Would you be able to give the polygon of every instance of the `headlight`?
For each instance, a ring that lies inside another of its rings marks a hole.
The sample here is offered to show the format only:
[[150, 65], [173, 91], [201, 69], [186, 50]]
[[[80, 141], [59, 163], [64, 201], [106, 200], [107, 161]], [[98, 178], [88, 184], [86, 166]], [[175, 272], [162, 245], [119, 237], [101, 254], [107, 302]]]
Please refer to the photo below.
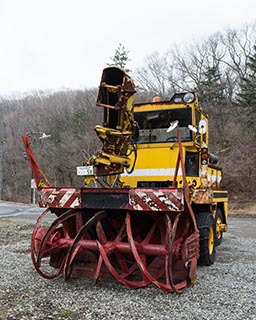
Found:
[[183, 98], [184, 102], [186, 103], [190, 103], [194, 101], [195, 97], [193, 93], [186, 93]]

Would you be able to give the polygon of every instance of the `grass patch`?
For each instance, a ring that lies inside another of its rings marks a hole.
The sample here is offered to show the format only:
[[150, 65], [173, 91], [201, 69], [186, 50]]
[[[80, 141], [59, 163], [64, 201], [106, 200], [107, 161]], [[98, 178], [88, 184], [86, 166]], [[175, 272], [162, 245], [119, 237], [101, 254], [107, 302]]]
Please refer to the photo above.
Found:
[[66, 309], [58, 307], [57, 307], [53, 309], [53, 313], [57, 313], [58, 315], [59, 316], [72, 319], [76, 314], [76, 312], [71, 310]]

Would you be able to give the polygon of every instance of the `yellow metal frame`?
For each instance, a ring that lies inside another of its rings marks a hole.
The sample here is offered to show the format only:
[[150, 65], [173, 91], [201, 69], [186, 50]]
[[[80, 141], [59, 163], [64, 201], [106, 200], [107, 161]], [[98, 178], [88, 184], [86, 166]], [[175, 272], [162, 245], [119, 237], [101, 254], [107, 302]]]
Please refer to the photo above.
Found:
[[[186, 159], [186, 152], [198, 154], [198, 175], [191, 175], [187, 174], [186, 180], [191, 190], [191, 202], [195, 201], [197, 206], [204, 205], [208, 205], [210, 211], [215, 217], [216, 208], [221, 206], [224, 216], [226, 224], [220, 226], [222, 233], [226, 228], [228, 217], [228, 204], [227, 191], [223, 191], [221, 187], [222, 172], [221, 168], [216, 165], [211, 165], [208, 158], [206, 165], [201, 160], [201, 153], [203, 148], [208, 151], [208, 118], [199, 105], [197, 97], [192, 103], [173, 103], [169, 101], [152, 102], [135, 105], [134, 110], [134, 116], [136, 121], [136, 113], [155, 111], [178, 109], [185, 109], [190, 108], [192, 116], [192, 125], [197, 128], [197, 132], [191, 132], [192, 140], [182, 142], [182, 150], [183, 158]], [[136, 187], [140, 184], [154, 182], [172, 182], [178, 154], [178, 147], [177, 143], [166, 141], [168, 142], [137, 143], [137, 150], [136, 159], [133, 153], [130, 157], [132, 164], [136, 160], [135, 166], [132, 174], [125, 173], [121, 176], [121, 180], [124, 186]], [[177, 186], [181, 187], [185, 186], [179, 169], [177, 180]], [[199, 120], [203, 120], [206, 125], [205, 130], [200, 133]], [[225, 196], [222, 197], [214, 197], [214, 191], [218, 191]]]

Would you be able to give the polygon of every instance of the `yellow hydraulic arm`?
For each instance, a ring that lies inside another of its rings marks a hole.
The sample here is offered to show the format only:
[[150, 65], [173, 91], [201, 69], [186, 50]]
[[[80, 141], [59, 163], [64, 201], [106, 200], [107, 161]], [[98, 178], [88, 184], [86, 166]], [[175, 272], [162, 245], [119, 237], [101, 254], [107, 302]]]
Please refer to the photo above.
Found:
[[110, 67], [103, 70], [103, 72], [99, 89], [96, 105], [104, 108], [104, 118], [103, 125], [94, 127], [96, 132], [103, 145], [101, 150], [90, 158], [84, 165], [93, 167], [91, 174], [86, 176], [85, 183], [87, 185], [93, 180], [99, 181], [99, 177], [105, 176], [105, 183], [110, 186], [114, 183], [117, 183], [119, 175], [124, 172], [124, 168], [128, 168], [130, 165], [130, 159], [128, 158], [129, 150], [129, 145], [137, 127], [133, 114], [135, 86], [131, 78], [122, 70], [116, 67]]

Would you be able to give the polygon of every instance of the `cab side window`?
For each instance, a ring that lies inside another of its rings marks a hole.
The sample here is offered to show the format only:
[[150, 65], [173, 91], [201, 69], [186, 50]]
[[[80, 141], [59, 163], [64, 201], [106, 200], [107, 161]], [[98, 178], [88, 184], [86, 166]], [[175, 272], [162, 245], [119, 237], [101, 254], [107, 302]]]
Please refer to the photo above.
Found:
[[187, 151], [185, 157], [185, 167], [186, 175], [189, 176], [199, 176], [199, 153], [197, 152], [191, 152]]

